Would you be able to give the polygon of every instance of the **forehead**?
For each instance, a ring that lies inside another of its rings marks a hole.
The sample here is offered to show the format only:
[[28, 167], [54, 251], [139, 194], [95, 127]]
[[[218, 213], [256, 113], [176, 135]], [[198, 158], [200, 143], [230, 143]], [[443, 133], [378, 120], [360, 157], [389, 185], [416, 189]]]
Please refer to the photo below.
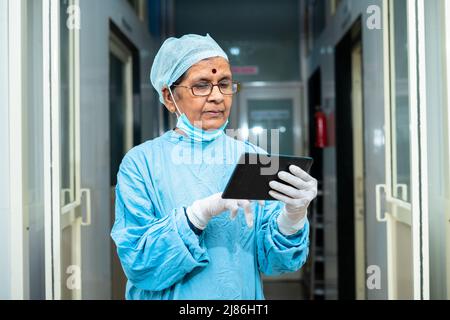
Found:
[[187, 74], [187, 78], [190, 79], [201, 77], [220, 76], [227, 76], [231, 77], [231, 71], [229, 63], [227, 60], [221, 57], [215, 57], [203, 60], [202, 60], [195, 64], [188, 70]]

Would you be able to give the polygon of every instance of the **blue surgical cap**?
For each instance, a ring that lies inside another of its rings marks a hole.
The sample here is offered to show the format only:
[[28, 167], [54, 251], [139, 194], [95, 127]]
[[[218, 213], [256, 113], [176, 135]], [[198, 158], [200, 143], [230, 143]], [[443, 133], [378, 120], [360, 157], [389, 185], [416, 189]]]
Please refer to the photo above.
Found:
[[162, 91], [163, 87], [169, 87], [177, 80], [193, 65], [204, 59], [214, 57], [224, 57], [228, 62], [228, 58], [226, 54], [212, 37], [208, 34], [204, 36], [193, 34], [188, 34], [178, 38], [170, 37], [163, 43], [156, 56], [153, 63], [150, 76], [151, 82], [159, 95], [161, 103], [164, 103]]

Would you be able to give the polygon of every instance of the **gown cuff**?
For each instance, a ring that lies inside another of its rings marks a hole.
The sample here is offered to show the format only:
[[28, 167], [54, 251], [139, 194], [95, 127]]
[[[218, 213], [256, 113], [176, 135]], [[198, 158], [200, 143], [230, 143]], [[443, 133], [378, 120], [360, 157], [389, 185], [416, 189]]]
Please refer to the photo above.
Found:
[[277, 221], [278, 227], [281, 233], [286, 236], [294, 235], [295, 234], [305, 226], [307, 219], [307, 214], [305, 213], [304, 217], [298, 221], [294, 221], [290, 219], [287, 215], [285, 211], [284, 211], [278, 216]]

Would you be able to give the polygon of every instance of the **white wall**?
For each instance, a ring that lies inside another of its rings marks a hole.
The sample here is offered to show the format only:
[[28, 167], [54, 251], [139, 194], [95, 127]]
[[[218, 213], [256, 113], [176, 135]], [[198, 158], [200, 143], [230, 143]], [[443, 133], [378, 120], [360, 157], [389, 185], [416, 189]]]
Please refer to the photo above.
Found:
[[[322, 49], [334, 48], [357, 19], [362, 15], [363, 27], [362, 31], [363, 45], [364, 98], [364, 127], [366, 190], [365, 195], [366, 217], [366, 235], [367, 265], [378, 265], [381, 269], [381, 290], [368, 290], [367, 299], [386, 299], [387, 295], [386, 236], [385, 225], [377, 222], [375, 218], [375, 185], [385, 182], [384, 151], [384, 145], [379, 145], [375, 143], [380, 135], [384, 137], [384, 130], [383, 45], [382, 30], [369, 30], [366, 26], [367, 15], [366, 11], [369, 5], [377, 5], [382, 9], [382, 0], [343, 0], [335, 16], [327, 19], [327, 26], [310, 55], [307, 63], [308, 67], [307, 73], [309, 78], [319, 65], [322, 75], [322, 99], [326, 113], [335, 112], [335, 81], [334, 50], [321, 53]], [[326, 299], [337, 299], [337, 233], [336, 164], [336, 147], [329, 147], [324, 150], [324, 182], [325, 242], [326, 266], [325, 272], [326, 284]]]
[[11, 298], [10, 285], [11, 287], [10, 276], [11, 272], [10, 265], [11, 261], [10, 240], [10, 202], [9, 185], [10, 179], [9, 148], [9, 120], [8, 87], [8, 63], [7, 46], [3, 44], [7, 43], [7, 0], [0, 0], [0, 43], [2, 43], [0, 47], [0, 150], [2, 150], [2, 158], [0, 162], [0, 256], [0, 300]]
[[107, 299], [111, 297], [110, 208], [110, 189], [109, 148], [110, 144], [109, 127], [109, 18], [113, 21], [141, 52], [141, 89], [143, 110], [142, 115], [142, 140], [152, 137], [153, 131], [152, 123], [156, 117], [155, 104], [153, 98], [153, 89], [150, 84], [149, 78], [150, 68], [155, 53], [147, 26], [139, 20], [129, 5], [125, 0], [80, 0], [81, 16], [81, 136], [81, 184], [83, 188], [90, 188], [92, 193], [92, 225], [82, 229], [82, 254], [83, 299]]

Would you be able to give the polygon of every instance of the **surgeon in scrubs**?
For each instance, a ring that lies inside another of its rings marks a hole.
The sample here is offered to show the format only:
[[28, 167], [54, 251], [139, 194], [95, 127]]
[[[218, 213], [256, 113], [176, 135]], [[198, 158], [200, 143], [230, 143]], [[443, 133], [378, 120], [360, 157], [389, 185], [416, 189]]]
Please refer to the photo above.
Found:
[[115, 222], [111, 232], [124, 272], [128, 279], [125, 295], [127, 299], [264, 299], [261, 274], [277, 275], [298, 270], [307, 260], [309, 241], [308, 206], [317, 194], [317, 181], [298, 167], [292, 165], [288, 172], [282, 171], [278, 175], [283, 183], [272, 181], [270, 194], [276, 201], [256, 201], [222, 199], [221, 194], [241, 154], [245, 152], [266, 153], [262, 149], [250, 143], [235, 139], [225, 134], [233, 96], [238, 90], [238, 85], [234, 83], [227, 55], [210, 36], [189, 34], [178, 38], [169, 38], [162, 45], [153, 62], [150, 79], [165, 107], [178, 118], [176, 128], [138, 146], [127, 153], [120, 166], [116, 189]]

